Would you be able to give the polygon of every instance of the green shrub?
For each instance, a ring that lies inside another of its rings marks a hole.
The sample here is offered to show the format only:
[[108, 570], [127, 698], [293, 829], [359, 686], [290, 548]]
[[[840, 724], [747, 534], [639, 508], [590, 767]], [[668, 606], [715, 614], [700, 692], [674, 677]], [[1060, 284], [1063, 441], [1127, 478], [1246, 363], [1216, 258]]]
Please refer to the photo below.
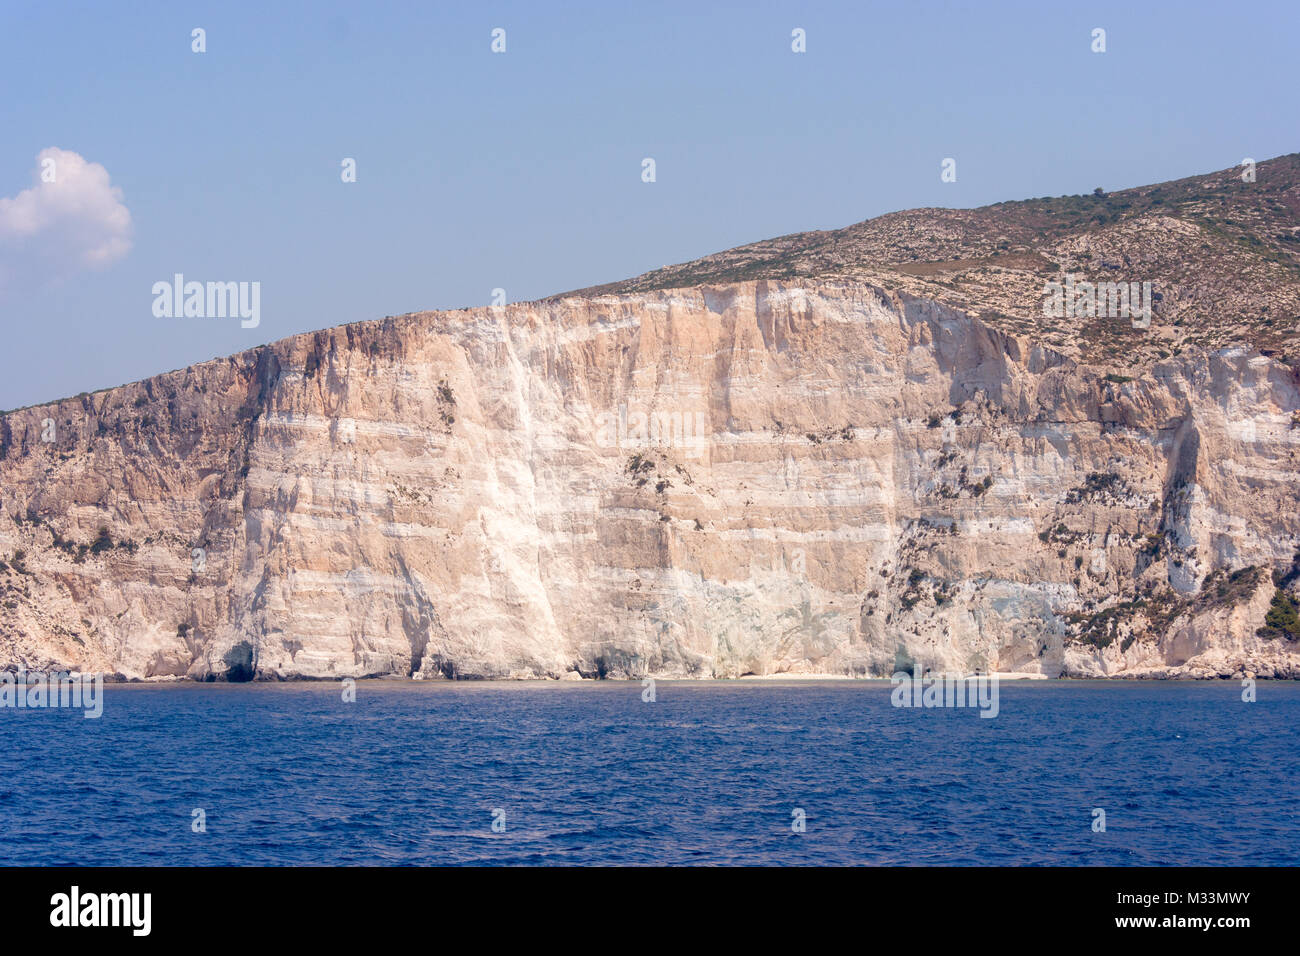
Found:
[[1295, 604], [1285, 591], [1276, 589], [1266, 618], [1265, 627], [1259, 629], [1259, 635], [1268, 638], [1284, 637], [1291, 641], [1300, 640], [1300, 617]]
[[113, 547], [113, 542], [110, 531], [107, 527], [100, 527], [97, 538], [90, 547], [90, 551], [95, 554], [99, 554]]

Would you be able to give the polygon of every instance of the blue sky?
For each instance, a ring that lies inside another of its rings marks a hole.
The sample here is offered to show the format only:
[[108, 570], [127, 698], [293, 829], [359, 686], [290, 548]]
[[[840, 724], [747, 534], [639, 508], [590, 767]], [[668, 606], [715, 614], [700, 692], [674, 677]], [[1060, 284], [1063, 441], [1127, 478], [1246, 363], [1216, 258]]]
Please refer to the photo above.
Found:
[[[3, 1], [0, 11], [0, 163], [0, 204], [0, 408], [10, 408], [127, 382], [303, 331], [409, 311], [488, 304], [496, 287], [512, 302], [621, 278], [754, 240], [801, 230], [835, 228], [892, 210], [931, 205], [966, 207], [1009, 199], [1120, 188], [1205, 172], [1300, 149], [1296, 62], [1300, 9], [1296, 3], [771, 3], [67, 3]], [[243, 329], [238, 319], [156, 318], [152, 285], [179, 272], [189, 280], [261, 282], [261, 325]], [[107, 171], [71, 182], [88, 196], [42, 205], [38, 155], [55, 146]], [[939, 181], [944, 157], [957, 159], [957, 182]], [[357, 161], [357, 183], [340, 181], [343, 158]], [[191, 30], [205, 29], [207, 52], [191, 52]], [[506, 53], [489, 50], [495, 27], [506, 29]], [[795, 27], [806, 30], [807, 53], [790, 51]], [[640, 179], [645, 156], [656, 160], [656, 183]], [[1106, 29], [1106, 53], [1090, 50], [1096, 27]]]

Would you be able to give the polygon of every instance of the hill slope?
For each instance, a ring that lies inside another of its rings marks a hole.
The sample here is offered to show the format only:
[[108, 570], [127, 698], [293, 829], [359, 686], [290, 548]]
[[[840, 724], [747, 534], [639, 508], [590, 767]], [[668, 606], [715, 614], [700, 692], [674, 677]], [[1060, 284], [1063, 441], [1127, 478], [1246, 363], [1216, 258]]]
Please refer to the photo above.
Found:
[[[924, 208], [893, 213], [833, 231], [799, 233], [758, 242], [568, 295], [618, 294], [760, 279], [855, 279], [929, 298], [977, 316], [1000, 331], [1033, 336], [1071, 358], [1132, 373], [1193, 345], [1213, 349], [1241, 342], [1300, 365], [1300, 153], [1258, 163], [1254, 182], [1243, 182], [1241, 168], [1110, 193], [1006, 202], [971, 210]], [[1044, 283], [1069, 274], [1091, 281], [1151, 282], [1157, 296], [1150, 329], [1135, 329], [1130, 321], [1116, 318], [1049, 319], [1043, 316]]]
[[[133, 678], [534, 677], [732, 677], [747, 674], [1007, 670], [1071, 676], [1300, 676], [1300, 376], [1298, 372], [1300, 156], [1260, 163], [1255, 184], [1230, 171], [1112, 194], [896, 213], [836, 231], [780, 237], [577, 294], [506, 307], [411, 315], [310, 333], [129, 385], [0, 415], [0, 666], [105, 671]], [[1069, 275], [1081, 281], [1151, 282], [1157, 295], [1149, 329], [1119, 317], [1043, 319], [1043, 283]]]

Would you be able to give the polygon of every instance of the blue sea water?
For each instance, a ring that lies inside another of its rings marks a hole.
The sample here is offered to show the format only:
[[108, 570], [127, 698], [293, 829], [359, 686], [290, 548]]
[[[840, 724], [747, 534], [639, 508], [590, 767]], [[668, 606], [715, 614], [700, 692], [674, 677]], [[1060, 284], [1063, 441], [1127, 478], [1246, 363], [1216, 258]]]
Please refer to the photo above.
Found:
[[[107, 686], [101, 719], [68, 710], [0, 710], [0, 831], [9, 865], [574, 864], [933, 864], [1294, 865], [1300, 862], [1299, 684], [1260, 682], [1255, 703], [1242, 703], [1239, 683], [1003, 682], [998, 717], [982, 719], [976, 709], [895, 709], [888, 682], [659, 682], [654, 703], [643, 702], [640, 683], [358, 683], [356, 702], [343, 702], [339, 684]], [[1093, 832], [1093, 808], [1106, 811], [1106, 832]], [[794, 809], [805, 811], [806, 832], [792, 832]], [[191, 831], [196, 807], [206, 814], [206, 832]], [[504, 810], [505, 832], [493, 832], [494, 810]]]

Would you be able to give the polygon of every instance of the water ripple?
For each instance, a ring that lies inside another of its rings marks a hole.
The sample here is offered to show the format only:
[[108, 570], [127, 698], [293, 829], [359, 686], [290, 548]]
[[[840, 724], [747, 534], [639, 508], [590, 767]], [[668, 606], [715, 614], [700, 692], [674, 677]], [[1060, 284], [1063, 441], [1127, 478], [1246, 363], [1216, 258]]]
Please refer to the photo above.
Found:
[[[5, 754], [0, 816], [12, 863], [156, 865], [703, 864], [1295, 865], [1300, 862], [1300, 781], [1292, 741], [1300, 716], [1300, 685], [1261, 682], [1258, 704], [1242, 704], [1234, 684], [1036, 682], [1002, 687], [1000, 717], [985, 721], [974, 710], [895, 710], [885, 682], [658, 683], [656, 703], [642, 703], [640, 684], [359, 684], [356, 703], [343, 703], [335, 685], [109, 687], [99, 721], [60, 711], [0, 711], [0, 753]], [[1093, 808], [1106, 811], [1106, 832], [1092, 832]], [[205, 811], [206, 832], [193, 833], [194, 809]], [[804, 833], [791, 830], [795, 810], [803, 811]]]

